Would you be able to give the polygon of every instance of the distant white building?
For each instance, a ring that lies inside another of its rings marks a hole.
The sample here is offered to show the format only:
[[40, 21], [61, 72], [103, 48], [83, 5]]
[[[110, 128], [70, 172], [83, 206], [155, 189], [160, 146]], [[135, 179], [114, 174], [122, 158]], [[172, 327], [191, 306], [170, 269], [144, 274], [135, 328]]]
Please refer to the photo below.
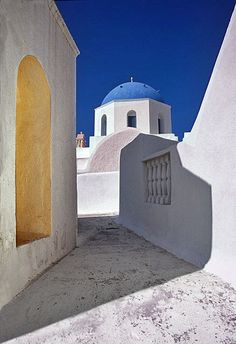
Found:
[[[77, 163], [78, 215], [91, 214], [118, 213], [119, 209], [119, 180], [120, 158], [121, 150], [137, 137], [139, 134], [143, 133], [166, 138], [173, 141], [177, 141], [177, 137], [172, 133], [171, 112], [171, 107], [163, 102], [159, 92], [144, 83], [136, 82], [135, 83], [131, 77], [131, 81], [118, 86], [108, 93], [99, 107], [95, 109], [94, 134], [89, 140], [89, 147], [77, 147]], [[93, 196], [88, 198], [88, 194]]]
[[159, 92], [144, 83], [136, 82], [135, 83], [131, 77], [131, 81], [118, 86], [109, 92], [103, 100], [101, 105], [95, 109], [94, 132], [94, 136], [89, 137], [89, 147], [82, 148], [77, 146], [77, 162], [78, 172], [87, 168], [89, 159], [94, 152], [98, 144], [108, 136], [122, 131], [128, 128], [136, 128], [141, 133], [151, 134], [174, 140], [178, 138], [172, 133], [171, 110], [171, 106], [166, 104], [163, 102]]

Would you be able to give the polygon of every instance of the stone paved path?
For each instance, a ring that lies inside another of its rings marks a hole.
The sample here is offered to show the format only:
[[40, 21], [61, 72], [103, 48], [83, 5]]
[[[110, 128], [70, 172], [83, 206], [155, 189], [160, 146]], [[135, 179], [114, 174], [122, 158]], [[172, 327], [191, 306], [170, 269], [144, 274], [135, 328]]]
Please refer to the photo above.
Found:
[[63, 343], [100, 344], [153, 343], [160, 344], [165, 343], [236, 344], [236, 292], [230, 285], [205, 272], [197, 270], [194, 266], [176, 258], [162, 249], [158, 248], [124, 228], [117, 225], [111, 217], [80, 219], [79, 247], [42, 275], [10, 303], [0, 311], [0, 342], [13, 338], [10, 343]]

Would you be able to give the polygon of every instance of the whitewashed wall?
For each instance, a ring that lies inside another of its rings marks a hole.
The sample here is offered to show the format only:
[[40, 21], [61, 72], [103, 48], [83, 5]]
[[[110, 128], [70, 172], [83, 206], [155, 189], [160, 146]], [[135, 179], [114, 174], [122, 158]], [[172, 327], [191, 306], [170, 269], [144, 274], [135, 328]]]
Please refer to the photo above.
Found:
[[101, 118], [105, 113], [107, 117], [107, 135], [123, 130], [127, 128], [127, 113], [132, 110], [136, 112], [137, 129], [142, 132], [147, 133], [158, 134], [158, 124], [157, 117], [161, 117], [163, 132], [166, 133], [172, 133], [171, 116], [171, 107], [168, 105], [155, 100], [147, 99], [139, 99], [135, 100], [121, 100], [113, 101], [107, 104], [101, 106], [95, 109], [94, 136], [101, 136]]
[[95, 109], [94, 126], [94, 136], [101, 136], [101, 119], [103, 115], [106, 115], [107, 119], [107, 135], [109, 135], [114, 132], [114, 103], [108, 103], [110, 104], [106, 104], [100, 107]]
[[219, 275], [225, 279], [231, 282], [236, 286], [236, 275], [235, 271], [236, 261], [236, 180], [236, 80], [236, 12], [235, 9], [219, 54], [200, 110], [196, 121], [191, 132], [188, 136], [186, 143], [181, 144], [177, 147], [184, 167], [210, 184], [212, 189], [212, 247], [211, 258], [206, 266], [208, 270]]
[[149, 102], [149, 119], [150, 125], [149, 132], [147, 132], [151, 134], [155, 134], [159, 133], [160, 129], [158, 126], [158, 120], [156, 119], [160, 118], [161, 122], [161, 129], [162, 133], [172, 133], [172, 127], [171, 112], [171, 108], [169, 105], [156, 101], [150, 99]]
[[119, 211], [119, 171], [115, 172], [93, 173], [77, 174], [77, 181], [78, 207], [77, 211], [79, 216], [85, 215], [108, 214], [117, 214]]
[[[74, 248], [77, 222], [76, 211], [76, 171], [75, 138], [75, 60], [78, 51], [65, 26], [59, 24], [62, 20], [59, 14], [55, 14], [55, 8], [51, 1], [43, 0], [22, 1], [8, 0], [0, 0], [0, 20], [1, 24], [0, 37], [0, 124], [0, 258], [0, 308], [22, 289], [34, 277]], [[19, 64], [24, 55], [33, 55], [39, 60], [46, 74], [51, 92], [52, 160], [52, 232], [51, 236], [16, 248], [15, 192], [15, 143], [16, 93], [17, 73]]]
[[[120, 211], [119, 222], [156, 244], [166, 249], [179, 257], [187, 260], [199, 266], [203, 266], [209, 258], [211, 251], [211, 226], [212, 222], [211, 213], [211, 187], [206, 183], [182, 167], [177, 149], [177, 142], [172, 141], [149, 135], [141, 134], [123, 150], [121, 156], [120, 187]], [[161, 204], [156, 201], [148, 202], [148, 177], [145, 165], [146, 160], [151, 161], [155, 158], [164, 156], [166, 153], [170, 153], [170, 163], [171, 187], [170, 204]]]
[[[123, 150], [121, 161], [121, 198], [120, 221], [155, 243], [164, 247], [178, 256], [199, 266], [205, 265], [206, 269], [222, 277], [236, 286], [236, 276], [235, 272], [236, 260], [236, 177], [236, 57], [236, 11], [233, 15], [217, 60], [200, 110], [192, 131], [188, 136], [187, 140], [170, 149], [172, 176], [172, 196], [171, 205], [161, 206], [154, 204], [146, 204], [144, 200], [143, 189], [144, 178], [142, 160], [150, 154], [153, 149], [153, 139], [147, 135], [142, 138], [138, 138]], [[160, 150], [158, 146], [156, 153]]]
[[78, 216], [86, 215], [107, 214], [119, 214], [119, 171], [120, 153], [123, 147], [135, 138], [140, 132], [134, 128], [128, 128], [120, 132], [112, 134], [104, 138], [102, 142], [100, 142], [89, 160], [85, 171], [80, 170], [77, 176], [77, 190]]

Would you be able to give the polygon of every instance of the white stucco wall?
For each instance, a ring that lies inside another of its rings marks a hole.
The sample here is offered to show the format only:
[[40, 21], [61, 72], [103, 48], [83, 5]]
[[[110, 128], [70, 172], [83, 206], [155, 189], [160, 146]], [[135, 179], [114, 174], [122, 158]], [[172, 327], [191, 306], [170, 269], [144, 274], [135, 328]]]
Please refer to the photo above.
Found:
[[91, 157], [91, 154], [95, 149], [100, 142], [106, 138], [106, 136], [90, 136], [89, 141], [90, 155]]
[[196, 121], [190, 134], [189, 134], [185, 143], [179, 144], [178, 149], [184, 167], [211, 185], [212, 191], [212, 247], [211, 258], [207, 264], [206, 269], [217, 274], [236, 285], [236, 274], [235, 272], [236, 260], [235, 250], [236, 246], [236, 181], [235, 177], [236, 173], [236, 89], [236, 48], [235, 44], [236, 38], [236, 11], [234, 10], [231, 20], [214, 68], [213, 72]]
[[104, 114], [107, 116], [107, 136], [114, 132], [118, 132], [127, 128], [127, 116], [128, 112], [132, 110], [136, 112], [136, 116], [137, 129], [145, 133], [157, 134], [159, 133], [158, 122], [158, 117], [162, 120], [162, 125], [163, 133], [172, 133], [171, 116], [171, 108], [169, 105], [150, 99], [136, 99], [132, 100], [117, 100], [101, 106], [95, 109], [94, 136], [101, 136], [101, 119]]
[[95, 109], [94, 126], [94, 136], [101, 136], [101, 119], [103, 115], [106, 115], [107, 119], [107, 135], [108, 135], [114, 132], [114, 103], [112, 102], [99, 107]]
[[[123, 149], [121, 156], [120, 187], [120, 223], [135, 231], [147, 239], [175, 254], [179, 257], [187, 260], [199, 266], [203, 266], [209, 258], [211, 250], [211, 189], [209, 185], [182, 167], [177, 150], [177, 142], [172, 141], [149, 135], [140, 134], [136, 139]], [[151, 203], [147, 203], [146, 193], [147, 187], [146, 173], [144, 160], [162, 155], [167, 152], [170, 152], [171, 168], [171, 205], [164, 205]]]
[[[33, 278], [54, 262], [69, 252], [75, 245], [75, 236], [77, 223], [76, 214], [76, 169], [75, 136], [75, 58], [78, 52], [76, 47], [61, 19], [59, 14], [55, 13], [55, 6], [46, 0], [19, 1], [11, 0], [0, 0], [0, 19], [1, 23], [0, 40], [0, 98], [0, 146], [0, 251], [0, 307], [6, 303], [22, 289]], [[33, 55], [39, 60], [46, 74], [51, 92], [52, 161], [52, 232], [51, 236], [16, 248], [15, 189], [15, 145], [16, 133], [15, 129], [16, 111], [16, 86], [18, 66], [21, 60], [25, 55]]]
[[77, 177], [78, 207], [77, 211], [79, 216], [85, 215], [108, 214], [117, 214], [119, 211], [119, 172], [107, 172], [103, 173], [92, 173], [78, 174]]
[[172, 133], [171, 112], [171, 108], [169, 105], [150, 99], [134, 99], [132, 100], [118, 100], [110, 102], [95, 109], [94, 128], [94, 136], [89, 138], [90, 153], [92, 153], [96, 148], [99, 142], [105, 138], [101, 134], [101, 120], [103, 115], [106, 115], [107, 119], [107, 136], [126, 129], [127, 127], [127, 115], [129, 111], [136, 111], [136, 122], [138, 130], [145, 133], [159, 134], [159, 130], [158, 117], [161, 121], [162, 134], [167, 133]]
[[85, 159], [90, 157], [90, 147], [76, 147], [76, 158], [79, 159]]
[[76, 147], [76, 157], [77, 173], [86, 169], [87, 167], [88, 162], [91, 154], [91, 147]]
[[[171, 205], [145, 204], [143, 192], [143, 168], [142, 163], [143, 157], [153, 153], [153, 138], [146, 135], [142, 140], [138, 138], [123, 150], [121, 158], [121, 198], [120, 221], [155, 243], [164, 247], [178, 256], [199, 266], [205, 266], [207, 270], [216, 274], [236, 286], [236, 276], [235, 272], [236, 260], [235, 250], [236, 246], [236, 181], [235, 177], [236, 173], [236, 79], [236, 12], [234, 12], [211, 77], [199, 114], [192, 130], [185, 141], [170, 149], [171, 159], [172, 189], [172, 196]], [[157, 148], [156, 153], [161, 149]], [[135, 174], [130, 171], [135, 170]], [[135, 194], [131, 191], [135, 189]]]
[[149, 118], [150, 128], [148, 133], [152, 134], [156, 134], [160, 133], [160, 129], [158, 123], [158, 118], [160, 119], [161, 123], [161, 132], [162, 134], [167, 133], [172, 133], [172, 127], [171, 112], [171, 108], [169, 105], [156, 101], [150, 99], [149, 102]]
[[[140, 132], [134, 128], [128, 128], [120, 132], [112, 134], [103, 138], [103, 139], [98, 145], [96, 150], [92, 154], [88, 162], [83, 165], [83, 159], [77, 159], [77, 192], [78, 216], [84, 215], [107, 214], [118, 214], [119, 210], [119, 175], [120, 153], [123, 147], [133, 140]], [[85, 170], [81, 169], [85, 166]]]
[[86, 170], [87, 166], [88, 166], [89, 158], [80, 158], [78, 159], [77, 160], [77, 173], [84, 172], [82, 171]]
[[116, 132], [123, 130], [128, 127], [127, 126], [127, 113], [130, 111], [135, 111], [136, 113], [136, 121], [137, 129], [144, 132], [149, 133], [149, 101], [150, 100], [146, 99], [138, 100], [132, 100], [116, 101], [114, 102], [115, 120], [114, 127]]

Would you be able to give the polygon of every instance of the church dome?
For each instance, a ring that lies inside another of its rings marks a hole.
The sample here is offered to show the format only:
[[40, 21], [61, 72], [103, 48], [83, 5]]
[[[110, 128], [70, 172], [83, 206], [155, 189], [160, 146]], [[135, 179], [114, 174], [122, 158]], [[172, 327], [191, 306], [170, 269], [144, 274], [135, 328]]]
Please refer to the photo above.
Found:
[[161, 101], [161, 97], [158, 91], [146, 84], [138, 82], [133, 82], [131, 77], [131, 82], [127, 82], [120, 85], [116, 87], [108, 93], [102, 102], [102, 105], [115, 100], [134, 99], [138, 99], [147, 98], [159, 101]]

